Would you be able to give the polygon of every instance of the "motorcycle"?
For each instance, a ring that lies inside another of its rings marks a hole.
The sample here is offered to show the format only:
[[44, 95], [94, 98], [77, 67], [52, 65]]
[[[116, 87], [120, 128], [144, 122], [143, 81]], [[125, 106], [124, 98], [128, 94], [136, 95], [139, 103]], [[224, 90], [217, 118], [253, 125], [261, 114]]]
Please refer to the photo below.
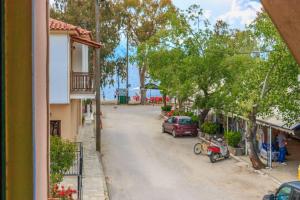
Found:
[[207, 155], [209, 156], [211, 163], [214, 163], [218, 160], [222, 159], [226, 159], [230, 157], [230, 152], [229, 154], [228, 146], [225, 141], [221, 138], [217, 138], [219, 139], [215, 140], [208, 146], [207, 151]]

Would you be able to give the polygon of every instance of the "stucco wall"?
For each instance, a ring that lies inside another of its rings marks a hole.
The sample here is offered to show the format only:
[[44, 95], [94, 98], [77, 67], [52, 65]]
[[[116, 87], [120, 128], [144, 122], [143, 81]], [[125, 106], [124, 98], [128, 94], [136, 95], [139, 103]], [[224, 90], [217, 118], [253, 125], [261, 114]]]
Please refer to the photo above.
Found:
[[35, 196], [37, 200], [43, 200], [47, 198], [48, 188], [48, 159], [48, 150], [49, 146], [48, 133], [48, 121], [49, 117], [48, 108], [48, 71], [47, 67], [48, 63], [47, 59], [48, 55], [48, 31], [45, 24], [48, 24], [48, 20], [46, 0], [35, 1], [35, 25], [34, 60], [34, 95], [35, 101], [34, 114], [35, 151], [35, 175], [35, 186], [36, 184]]
[[49, 102], [54, 104], [65, 104], [69, 103], [69, 76], [70, 72], [69, 68], [70, 62], [70, 49], [69, 38], [67, 34], [51, 34], [49, 42], [49, 98], [50, 98]]
[[78, 135], [79, 128], [81, 125], [81, 101], [79, 100], [71, 100], [71, 104], [51, 104], [50, 107], [50, 120], [61, 120], [61, 137], [65, 139], [67, 139], [71, 141], [75, 141], [76, 137], [77, 133]]

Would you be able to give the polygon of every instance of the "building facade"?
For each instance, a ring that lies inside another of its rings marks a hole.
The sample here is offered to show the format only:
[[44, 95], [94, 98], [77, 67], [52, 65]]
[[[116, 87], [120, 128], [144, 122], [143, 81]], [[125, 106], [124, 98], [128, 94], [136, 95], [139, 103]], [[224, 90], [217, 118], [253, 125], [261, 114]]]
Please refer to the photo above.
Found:
[[49, 92], [50, 114], [50, 134], [60, 136], [71, 141], [74, 141], [81, 125], [83, 120], [82, 112], [83, 104], [83, 100], [88, 99], [95, 99], [94, 67], [94, 63], [92, 59], [89, 59], [89, 55], [93, 55], [96, 48], [100, 48], [100, 45], [92, 40], [91, 32], [76, 26], [54, 19], [50, 19], [49, 22], [50, 31], [49, 46]]

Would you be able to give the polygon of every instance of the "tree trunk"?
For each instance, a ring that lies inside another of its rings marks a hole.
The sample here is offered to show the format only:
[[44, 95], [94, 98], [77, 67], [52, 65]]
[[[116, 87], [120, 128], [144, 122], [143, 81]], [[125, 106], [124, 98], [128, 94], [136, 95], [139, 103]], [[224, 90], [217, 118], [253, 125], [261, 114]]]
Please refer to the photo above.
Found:
[[142, 64], [144, 65], [140, 68], [139, 69], [140, 85], [141, 102], [142, 106], [143, 105], [145, 104], [146, 96], [145, 82], [146, 68], [145, 64]]
[[178, 98], [178, 108], [180, 112], [184, 111], [183, 108], [183, 103], [182, 99]]
[[252, 111], [249, 115], [249, 124], [247, 130], [247, 143], [249, 155], [249, 158], [251, 162], [254, 169], [261, 169], [265, 167], [265, 165], [260, 159], [257, 153], [255, 146], [256, 135], [257, 129], [256, 117], [257, 113], [257, 105], [254, 105], [252, 109]]
[[163, 105], [166, 106], [167, 105], [167, 101], [166, 98], [167, 98], [166, 94], [163, 94]]
[[207, 109], [207, 107], [205, 110], [204, 108], [199, 116], [199, 127], [201, 127], [201, 126], [204, 122], [210, 110], [211, 109]]

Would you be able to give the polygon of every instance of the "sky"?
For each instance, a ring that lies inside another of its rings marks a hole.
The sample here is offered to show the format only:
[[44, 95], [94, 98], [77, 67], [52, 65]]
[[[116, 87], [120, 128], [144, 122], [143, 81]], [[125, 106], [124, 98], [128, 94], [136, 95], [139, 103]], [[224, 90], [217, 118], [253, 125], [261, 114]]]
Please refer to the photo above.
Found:
[[216, 20], [221, 19], [231, 25], [232, 28], [243, 28], [247, 25], [251, 23], [251, 21], [255, 18], [257, 11], [261, 10], [262, 6], [259, 0], [173, 0], [174, 5], [181, 9], [187, 9], [190, 5], [195, 4], [200, 5], [203, 10], [205, 15], [211, 22], [215, 22]]

